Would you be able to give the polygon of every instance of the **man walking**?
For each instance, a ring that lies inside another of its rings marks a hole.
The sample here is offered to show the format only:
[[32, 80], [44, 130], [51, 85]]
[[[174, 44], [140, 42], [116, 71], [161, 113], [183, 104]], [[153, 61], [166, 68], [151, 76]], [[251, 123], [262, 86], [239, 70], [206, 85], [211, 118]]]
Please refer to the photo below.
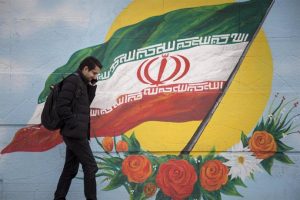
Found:
[[65, 200], [72, 180], [76, 176], [79, 166], [79, 162], [82, 166], [84, 177], [84, 193], [87, 200], [96, 200], [96, 182], [95, 175], [98, 169], [89, 144], [90, 136], [90, 105], [95, 96], [96, 87], [98, 87], [92, 83], [95, 83], [102, 67], [101, 63], [95, 57], [86, 57], [80, 64], [76, 73], [69, 76], [64, 80], [62, 88], [57, 100], [57, 113], [64, 123], [60, 132], [66, 145], [66, 154], [64, 167], [60, 177], [54, 197], [54, 200]]

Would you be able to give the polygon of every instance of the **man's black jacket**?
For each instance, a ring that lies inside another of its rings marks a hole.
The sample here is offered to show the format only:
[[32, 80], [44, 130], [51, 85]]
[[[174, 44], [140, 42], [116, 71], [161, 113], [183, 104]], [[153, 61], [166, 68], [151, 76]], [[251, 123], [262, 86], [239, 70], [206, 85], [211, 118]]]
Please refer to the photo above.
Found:
[[96, 86], [92, 86], [88, 84], [88, 82], [84, 77], [81, 71], [77, 69], [78, 76], [74, 74], [69, 76], [63, 81], [63, 85], [60, 93], [57, 100], [57, 107], [56, 105], [58, 115], [62, 119], [64, 123], [61, 129], [61, 134], [64, 136], [80, 139], [84, 139], [85, 138], [90, 139], [90, 105], [93, 100], [95, 96]]

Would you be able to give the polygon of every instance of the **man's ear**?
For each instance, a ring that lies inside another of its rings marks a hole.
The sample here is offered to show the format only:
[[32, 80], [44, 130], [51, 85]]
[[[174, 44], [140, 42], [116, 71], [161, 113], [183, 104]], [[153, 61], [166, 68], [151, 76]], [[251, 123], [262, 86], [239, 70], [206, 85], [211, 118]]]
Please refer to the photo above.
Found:
[[88, 66], [84, 66], [83, 70], [81, 71], [88, 71], [89, 70]]

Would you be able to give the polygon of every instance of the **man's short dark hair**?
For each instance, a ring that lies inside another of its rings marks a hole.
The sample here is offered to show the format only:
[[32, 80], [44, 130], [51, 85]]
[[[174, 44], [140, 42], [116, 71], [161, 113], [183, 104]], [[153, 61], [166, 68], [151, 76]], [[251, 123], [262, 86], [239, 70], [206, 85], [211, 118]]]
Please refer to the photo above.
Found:
[[87, 66], [89, 71], [93, 70], [97, 65], [101, 70], [103, 66], [102, 65], [99, 60], [92, 56], [88, 56], [90, 57], [87, 57], [83, 60], [81, 62], [78, 68], [78, 69], [83, 70], [84, 67]]

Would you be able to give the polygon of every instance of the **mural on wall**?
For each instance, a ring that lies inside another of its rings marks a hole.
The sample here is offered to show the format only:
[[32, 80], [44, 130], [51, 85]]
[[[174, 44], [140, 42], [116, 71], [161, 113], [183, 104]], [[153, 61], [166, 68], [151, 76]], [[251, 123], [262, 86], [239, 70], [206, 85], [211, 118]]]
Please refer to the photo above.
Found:
[[[51, 85], [60, 81], [75, 70], [83, 58], [90, 55], [97, 57], [105, 67], [98, 78], [96, 97], [91, 106], [91, 134], [101, 152], [94, 152], [99, 169], [97, 176], [106, 186], [98, 188], [111, 194], [122, 187], [126, 190], [129, 199], [202, 199], [206, 200], [221, 199], [228, 195], [243, 197], [243, 193], [239, 192], [239, 187], [246, 187], [245, 180], [254, 178], [257, 172], [265, 171], [271, 175], [273, 164], [275, 160], [284, 164], [294, 164], [293, 160], [286, 153], [294, 149], [283, 141], [284, 137], [298, 132], [299, 126], [295, 120], [299, 115], [296, 110], [298, 103], [297, 99], [287, 99], [280, 94], [270, 97], [271, 92], [273, 67], [270, 48], [262, 26], [272, 7], [274, 0], [253, 0], [240, 2], [217, 0], [213, 2], [196, 1], [156, 1], [151, 11], [147, 7], [150, 1], [133, 1], [119, 15], [111, 27], [104, 43], [79, 50], [72, 55], [66, 64], [58, 68], [48, 76], [45, 85], [38, 98], [38, 104], [27, 126], [19, 129], [10, 143], [2, 149], [1, 154], [7, 154], [17, 152], [45, 152], [62, 143], [59, 131], [49, 131], [40, 124], [40, 116]], [[134, 9], [146, 10], [138, 16], [131, 14]]]
[[[272, 1], [253, 1], [243, 3], [223, 4], [224, 5], [179, 9], [159, 16], [148, 18], [136, 24], [118, 29], [106, 43], [81, 50], [72, 55], [67, 64], [57, 69], [48, 77], [44, 89], [39, 97], [37, 107], [29, 123], [35, 125], [26, 127], [19, 130], [11, 144], [1, 152], [5, 153], [18, 151], [42, 151], [47, 150], [62, 142], [58, 130], [54, 133], [47, 130], [40, 123], [40, 119], [43, 103], [49, 93], [51, 85], [60, 81], [67, 75], [75, 71], [84, 57], [91, 55], [101, 60], [105, 68], [100, 74], [98, 88], [95, 99], [91, 106], [91, 130], [95, 136], [113, 136], [120, 135], [144, 122], [151, 121], [179, 122], [194, 121], [202, 121], [199, 128], [203, 130], [228, 89], [261, 25], [271, 6]], [[200, 129], [188, 142], [192, 144], [182, 150], [190, 152], [199, 138]], [[178, 26], [182, 27], [179, 31]], [[26, 141], [26, 137], [30, 142]]]

